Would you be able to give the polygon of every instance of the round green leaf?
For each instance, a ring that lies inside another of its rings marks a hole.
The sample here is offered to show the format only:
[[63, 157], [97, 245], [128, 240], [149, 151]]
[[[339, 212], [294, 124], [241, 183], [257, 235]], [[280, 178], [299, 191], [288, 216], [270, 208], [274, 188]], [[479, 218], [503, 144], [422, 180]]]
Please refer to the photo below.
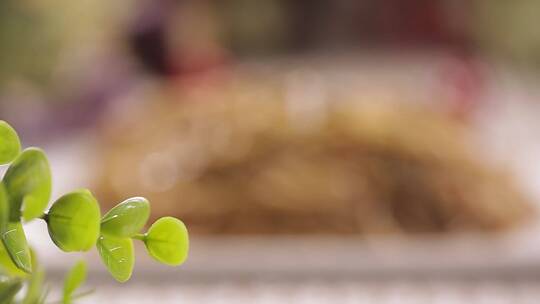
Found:
[[78, 261], [72, 268], [67, 275], [64, 281], [63, 299], [64, 303], [70, 303], [73, 293], [83, 284], [86, 279], [87, 269], [86, 263], [83, 261]]
[[9, 197], [10, 205], [10, 220], [14, 222], [19, 221], [21, 214], [21, 208], [23, 218], [27, 221], [42, 215], [49, 201], [51, 190], [51, 175], [48, 161], [43, 151], [37, 148], [28, 148], [21, 153], [10, 166], [7, 171], [3, 180]]
[[117, 238], [101, 235], [99, 238], [96, 246], [104, 264], [110, 273], [117, 281], [122, 282], [129, 280], [133, 271], [134, 261], [133, 241], [129, 238]]
[[145, 198], [139, 197], [135, 197], [126, 200], [111, 209], [101, 220], [101, 233], [111, 236], [124, 238], [125, 237], [131, 237], [140, 232], [149, 218], [150, 210], [149, 202]]
[[0, 121], [0, 165], [6, 164], [14, 160], [20, 152], [21, 146], [19, 138], [15, 130], [8, 124], [4, 121]]
[[2, 241], [5, 247], [5, 248], [14, 264], [21, 270], [30, 274], [32, 270], [31, 256], [30, 249], [29, 249], [24, 231], [20, 222], [15, 223], [11, 222], [6, 226], [6, 230], [2, 234]]
[[53, 205], [46, 216], [49, 234], [54, 243], [62, 250], [67, 252], [76, 251], [88, 251], [93, 247], [99, 237], [100, 217], [100, 209], [97, 201], [88, 190], [79, 190], [60, 197]]
[[165, 264], [175, 266], [182, 264], [187, 259], [189, 248], [189, 241], [188, 232], [182, 221], [172, 217], [163, 217], [156, 221], [150, 228], [144, 239], [146, 247], [150, 255], [158, 261]]

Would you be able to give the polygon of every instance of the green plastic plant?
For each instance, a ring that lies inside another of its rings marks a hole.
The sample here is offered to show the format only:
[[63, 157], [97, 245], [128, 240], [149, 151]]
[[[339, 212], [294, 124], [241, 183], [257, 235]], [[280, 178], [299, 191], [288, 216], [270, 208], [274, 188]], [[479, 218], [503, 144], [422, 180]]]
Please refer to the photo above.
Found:
[[[4, 121], [0, 121], [0, 165], [10, 164], [0, 184], [0, 304], [36, 304], [45, 302], [47, 295], [44, 285], [44, 272], [28, 244], [24, 230], [23, 223], [39, 218], [46, 222], [51, 239], [57, 247], [66, 252], [84, 252], [96, 247], [107, 270], [118, 282], [125, 282], [131, 277], [134, 265], [133, 239], [143, 242], [150, 256], [161, 263], [173, 266], [181, 265], [186, 260], [189, 249], [189, 241], [187, 229], [179, 219], [164, 216], [153, 223], [146, 233], [142, 233], [150, 215], [150, 204], [147, 199], [140, 197], [129, 198], [110, 210], [102, 217], [98, 202], [89, 190], [81, 189], [70, 192], [57, 199], [47, 211], [51, 193], [51, 174], [49, 165], [45, 152], [38, 148], [28, 148], [21, 151], [21, 145], [16, 131]], [[75, 292], [86, 280], [86, 264], [80, 260], [66, 275], [61, 303], [68, 304], [87, 294]]]

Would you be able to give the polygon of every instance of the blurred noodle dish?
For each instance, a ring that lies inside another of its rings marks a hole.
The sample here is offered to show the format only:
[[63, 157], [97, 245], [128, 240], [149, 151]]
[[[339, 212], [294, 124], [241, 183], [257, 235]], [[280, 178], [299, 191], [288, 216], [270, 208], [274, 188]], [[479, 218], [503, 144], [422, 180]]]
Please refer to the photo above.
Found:
[[469, 126], [448, 114], [418, 103], [360, 102], [338, 96], [322, 103], [316, 96], [307, 96], [304, 102], [291, 99], [291, 93], [276, 83], [262, 83], [252, 79], [213, 84], [210, 88], [193, 86], [187, 89], [177, 85], [161, 88], [155, 93], [142, 97], [146, 100], [134, 111], [105, 119], [100, 132], [99, 154], [104, 164], [95, 178], [96, 187], [101, 202], [116, 202], [136, 191], [153, 202], [153, 215], [157, 217], [168, 214], [183, 218], [194, 233], [225, 235], [317, 234], [356, 235], [395, 233], [442, 233], [466, 231], [488, 232], [506, 230], [527, 221], [534, 213], [534, 209], [517, 187], [509, 174], [485, 162], [475, 146]]

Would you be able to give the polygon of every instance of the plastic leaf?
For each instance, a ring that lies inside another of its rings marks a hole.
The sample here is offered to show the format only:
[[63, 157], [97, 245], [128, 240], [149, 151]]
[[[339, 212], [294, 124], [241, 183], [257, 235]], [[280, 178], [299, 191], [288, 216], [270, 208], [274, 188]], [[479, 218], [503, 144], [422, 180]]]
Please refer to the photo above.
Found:
[[0, 165], [6, 164], [14, 160], [20, 152], [21, 146], [19, 138], [15, 130], [8, 124], [4, 121], [0, 121]]
[[175, 266], [182, 264], [187, 259], [189, 248], [189, 241], [188, 232], [182, 221], [172, 217], [163, 217], [156, 221], [150, 228], [144, 239], [146, 247], [150, 255], [158, 261], [165, 264]]
[[79, 190], [67, 194], [59, 198], [52, 206], [47, 215], [47, 219], [49, 234], [54, 243], [62, 250], [67, 252], [74, 251], [88, 251], [93, 247], [99, 237], [100, 225], [100, 209], [97, 201], [88, 190]]
[[87, 267], [84, 261], [80, 261], [75, 264], [67, 275], [64, 282], [63, 301], [64, 304], [68, 304], [72, 302], [72, 296], [75, 291], [83, 284], [86, 279]]
[[51, 190], [51, 175], [48, 161], [43, 151], [37, 148], [28, 148], [21, 153], [10, 166], [7, 171], [4, 178], [4, 183], [9, 197], [10, 205], [10, 221], [19, 221], [21, 214], [21, 208], [23, 208], [22, 213], [23, 218], [27, 221], [42, 215], [49, 201]]
[[2, 234], [2, 241], [5, 247], [5, 248], [14, 264], [20, 269], [30, 274], [32, 270], [31, 256], [30, 249], [29, 249], [24, 231], [20, 222], [15, 223], [9, 222], [5, 230]]
[[9, 254], [5, 248], [2, 241], [1, 243], [0, 241], [0, 272], [3, 272], [11, 276], [18, 277], [24, 277], [28, 276], [28, 274], [17, 267], [12, 260]]
[[5, 186], [0, 181], [0, 234], [4, 231], [7, 224], [9, 220], [9, 203], [7, 194], [5, 188]]
[[43, 303], [39, 300], [44, 296], [43, 292], [43, 288], [45, 276], [45, 271], [38, 266], [39, 265], [35, 255], [31, 250], [33, 259], [32, 260], [33, 271], [31, 276], [29, 278], [25, 296], [21, 304], [32, 304]]
[[149, 202], [145, 198], [139, 197], [135, 197], [126, 200], [111, 209], [101, 220], [101, 232], [106, 235], [118, 237], [131, 237], [140, 232], [149, 218], [150, 210]]
[[0, 279], [0, 304], [8, 304], [12, 303], [13, 298], [15, 297], [22, 287], [23, 286], [22, 282], [18, 279]]
[[134, 260], [133, 241], [129, 238], [115, 238], [102, 235], [99, 239], [96, 246], [103, 262], [108, 270], [115, 279], [120, 282], [124, 282], [130, 279], [133, 270]]

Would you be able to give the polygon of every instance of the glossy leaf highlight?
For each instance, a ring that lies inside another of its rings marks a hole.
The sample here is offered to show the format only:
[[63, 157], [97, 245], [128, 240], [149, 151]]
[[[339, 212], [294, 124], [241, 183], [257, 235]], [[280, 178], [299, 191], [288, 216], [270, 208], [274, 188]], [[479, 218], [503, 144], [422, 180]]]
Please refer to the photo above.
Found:
[[115, 238], [102, 235], [98, 240], [97, 245], [96, 245], [102, 261], [110, 273], [117, 281], [122, 282], [129, 280], [133, 271], [134, 261], [133, 241], [128, 238]]
[[135, 197], [126, 200], [111, 209], [101, 220], [101, 233], [111, 236], [124, 238], [125, 237], [131, 237], [140, 232], [149, 218], [150, 210], [149, 202], [145, 198], [139, 197]]
[[5, 248], [3, 244], [4, 243], [0, 241], [0, 272], [2, 272], [11, 276], [16, 277], [24, 277], [28, 276], [28, 274], [17, 267], [12, 260], [9, 254]]
[[29, 249], [24, 231], [20, 222], [14, 223], [9, 222], [6, 229], [2, 234], [2, 241], [6, 250], [14, 264], [21, 270], [30, 274], [32, 270], [31, 256], [30, 249]]

